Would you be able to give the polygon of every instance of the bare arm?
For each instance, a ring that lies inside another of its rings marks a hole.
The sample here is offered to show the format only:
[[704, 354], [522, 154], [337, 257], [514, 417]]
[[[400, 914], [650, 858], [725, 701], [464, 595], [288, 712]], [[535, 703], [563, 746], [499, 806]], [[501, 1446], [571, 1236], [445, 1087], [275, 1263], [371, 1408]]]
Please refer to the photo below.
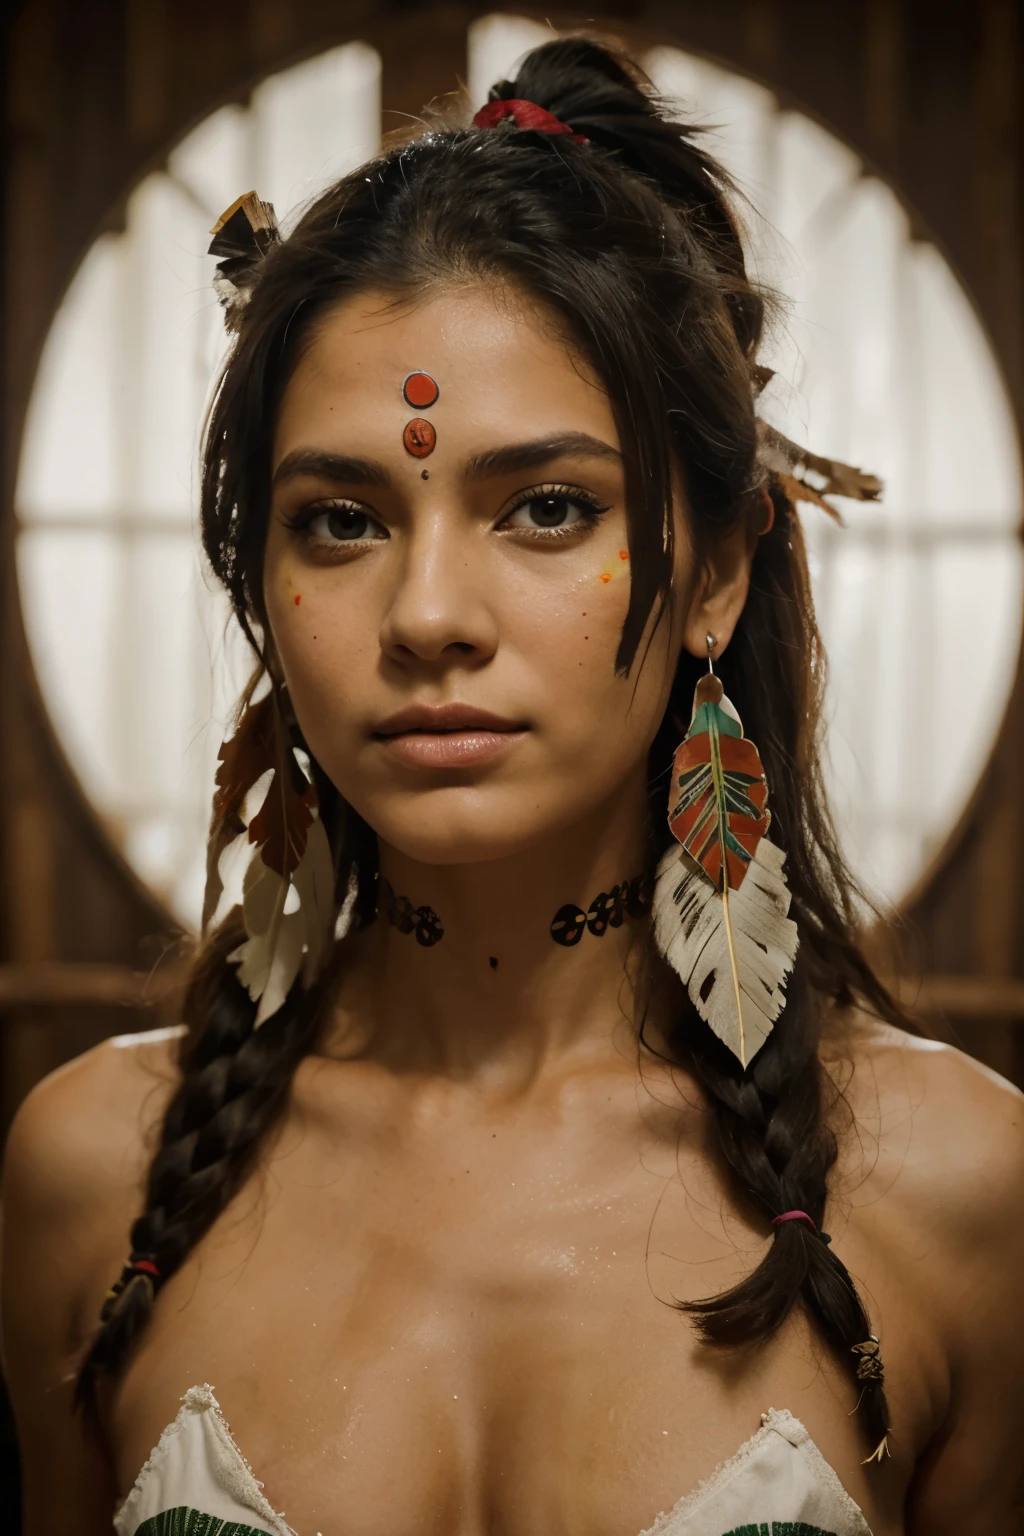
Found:
[[123, 1263], [146, 1169], [148, 1133], [161, 1111], [173, 1079], [172, 1044], [167, 1039], [128, 1047], [105, 1043], [47, 1079], [25, 1101], [12, 1128], [5, 1157], [2, 1253], [2, 1319], [4, 1362], [19, 1437], [24, 1487], [24, 1536], [108, 1536], [117, 1490], [101, 1433], [72, 1412], [73, 1381], [78, 1358], [90, 1336], [106, 1292]]
[[[936, 1321], [946, 1343], [951, 1403], [944, 1421], [920, 1460], [908, 1495], [906, 1536], [991, 1536], [1024, 1531], [1024, 1329], [1021, 1314], [1024, 1297], [1024, 1097], [1008, 1084], [956, 1054], [938, 1056], [928, 1074], [925, 1144], [916, 1155], [931, 1158], [931, 1218], [948, 1237], [924, 1261], [935, 1268]], [[928, 1147], [934, 1137], [945, 1143]]]

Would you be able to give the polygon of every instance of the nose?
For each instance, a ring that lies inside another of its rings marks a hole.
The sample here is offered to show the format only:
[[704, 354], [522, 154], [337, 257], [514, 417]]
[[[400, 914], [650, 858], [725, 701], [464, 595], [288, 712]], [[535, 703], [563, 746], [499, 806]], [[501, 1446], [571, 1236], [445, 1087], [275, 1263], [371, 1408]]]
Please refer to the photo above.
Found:
[[488, 575], [478, 532], [439, 515], [420, 523], [408, 538], [398, 569], [394, 591], [380, 631], [382, 653], [401, 665], [459, 659], [483, 664], [496, 651], [498, 636], [496, 617], [487, 595]]

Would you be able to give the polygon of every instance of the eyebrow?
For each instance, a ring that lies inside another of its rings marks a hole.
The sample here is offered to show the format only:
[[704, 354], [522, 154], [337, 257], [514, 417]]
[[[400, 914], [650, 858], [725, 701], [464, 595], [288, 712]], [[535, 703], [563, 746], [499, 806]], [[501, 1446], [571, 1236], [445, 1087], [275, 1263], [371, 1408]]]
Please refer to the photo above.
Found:
[[386, 468], [377, 461], [315, 449], [296, 449], [285, 456], [275, 471], [272, 480], [274, 486], [289, 480], [305, 476], [351, 484], [387, 486], [391, 483]]
[[538, 467], [557, 458], [570, 456], [619, 461], [622, 456], [619, 451], [600, 439], [583, 432], [568, 432], [554, 436], [501, 447], [473, 456], [467, 466], [467, 478], [475, 480], [506, 475]]
[[[553, 436], [495, 448], [473, 456], [468, 463], [465, 475], [471, 480], [494, 478], [536, 468], [562, 456], [621, 461], [621, 452], [602, 440], [584, 432], [568, 432]], [[312, 448], [299, 448], [287, 454], [275, 470], [272, 481], [273, 486], [304, 476], [349, 484], [390, 486], [391, 479], [384, 465], [374, 460]]]

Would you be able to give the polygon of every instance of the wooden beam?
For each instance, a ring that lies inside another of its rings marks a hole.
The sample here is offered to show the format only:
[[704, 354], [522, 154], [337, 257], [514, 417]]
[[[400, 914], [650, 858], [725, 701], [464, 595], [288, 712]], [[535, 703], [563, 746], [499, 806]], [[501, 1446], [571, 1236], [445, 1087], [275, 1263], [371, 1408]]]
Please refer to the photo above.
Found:
[[955, 1019], [1004, 1020], [1024, 1022], [1024, 978], [971, 975], [930, 974], [917, 979], [901, 978], [897, 984], [900, 998], [908, 1006], [922, 1013], [945, 1016]]
[[466, 32], [473, 11], [459, 4], [441, 4], [405, 12], [401, 19], [389, 18], [386, 24], [363, 28], [363, 35], [380, 53], [382, 65], [382, 131], [384, 135], [412, 133], [423, 124], [423, 108], [441, 95], [448, 96], [464, 83], [466, 75]]
[[185, 974], [180, 965], [168, 963], [150, 972], [137, 972], [126, 966], [100, 963], [45, 962], [34, 964], [0, 964], [0, 1008], [97, 1005], [166, 1008], [172, 1006], [182, 987]]

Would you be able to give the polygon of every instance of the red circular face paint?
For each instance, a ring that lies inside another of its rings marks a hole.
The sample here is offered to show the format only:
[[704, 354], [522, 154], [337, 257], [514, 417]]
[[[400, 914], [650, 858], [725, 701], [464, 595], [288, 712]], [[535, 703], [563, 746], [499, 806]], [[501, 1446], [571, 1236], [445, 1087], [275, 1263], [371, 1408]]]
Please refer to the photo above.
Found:
[[436, 432], [431, 423], [424, 418], [415, 418], [406, 425], [403, 434], [403, 442], [406, 449], [410, 454], [418, 458], [424, 458], [433, 452], [436, 445]]
[[439, 387], [434, 379], [428, 374], [418, 371], [408, 374], [403, 385], [403, 395], [406, 402], [411, 406], [418, 409], [430, 408], [439, 398]]

